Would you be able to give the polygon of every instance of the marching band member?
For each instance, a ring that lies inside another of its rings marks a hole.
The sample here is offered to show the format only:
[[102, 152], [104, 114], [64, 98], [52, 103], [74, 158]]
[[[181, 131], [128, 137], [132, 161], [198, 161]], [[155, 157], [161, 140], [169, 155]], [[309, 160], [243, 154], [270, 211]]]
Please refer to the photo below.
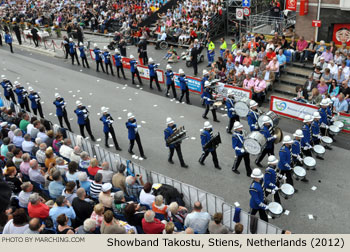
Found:
[[178, 79], [180, 83], [181, 95], [179, 101], [181, 103], [184, 96], [186, 95], [186, 103], [189, 105], [191, 105], [189, 97], [189, 94], [188, 81], [183, 70], [184, 69], [179, 69], [179, 71], [180, 77]]
[[65, 122], [70, 132], [71, 130], [72, 132], [70, 125], [67, 114], [66, 107], [66, 101], [65, 103], [64, 98], [61, 97], [59, 93], [55, 93], [55, 98], [56, 98], [54, 102], [53, 103], [56, 107], [56, 114], [58, 118], [61, 128], [64, 128], [63, 125], [62, 119], [64, 119]]
[[203, 93], [201, 96], [201, 97], [205, 102], [205, 104], [206, 108], [204, 114], [201, 116], [205, 119], [208, 119], [207, 116], [211, 106], [211, 109], [214, 121], [216, 122], [220, 122], [217, 118], [216, 112], [216, 108], [213, 107], [214, 100], [213, 95], [213, 91], [210, 87], [210, 83], [211, 82], [207, 81], [205, 83], [205, 88]]
[[27, 96], [28, 96], [28, 92], [24, 89], [18, 81], [15, 81], [15, 85], [16, 89], [14, 90], [18, 98], [18, 102], [20, 106], [22, 109], [26, 109], [26, 111], [30, 112]]
[[250, 215], [255, 215], [258, 211], [260, 219], [264, 220], [264, 221], [268, 222], [268, 218], [267, 215], [265, 211], [268, 210], [268, 206], [264, 203], [264, 192], [263, 188], [261, 184], [261, 180], [264, 176], [260, 169], [259, 168], [255, 168], [252, 172], [251, 177], [253, 180], [250, 186], [249, 190], [250, 196], [251, 194], [250, 205], [251, 210]]
[[132, 77], [132, 84], [135, 84], [134, 79], [135, 75], [136, 75], [140, 84], [143, 85], [142, 81], [141, 80], [139, 72], [137, 68], [137, 62], [132, 54], [131, 56], [130, 54], [130, 69]]
[[211, 153], [213, 159], [214, 165], [216, 169], [222, 169], [220, 168], [218, 160], [216, 150], [214, 147], [206, 149], [204, 148], [206, 144], [210, 141], [213, 136], [212, 126], [209, 121], [207, 121], [204, 123], [204, 127], [202, 132], [200, 136], [201, 137], [201, 141], [203, 152], [199, 160], [200, 165], [204, 165], [204, 162], [207, 156]]
[[166, 97], [169, 97], [169, 91], [171, 87], [173, 94], [173, 96], [176, 100], [177, 96], [176, 89], [175, 90], [174, 74], [172, 70], [171, 71], [172, 67], [168, 64], [167, 63], [165, 75], [166, 75], [166, 82], [167, 88], [166, 93]]
[[319, 113], [321, 117], [320, 120], [320, 125], [321, 135], [323, 136], [328, 135], [328, 130], [330, 122], [329, 122], [327, 113], [327, 109], [328, 103], [326, 99], [323, 99], [320, 104], [321, 108], [319, 109]]
[[109, 147], [108, 141], [109, 137], [109, 133], [111, 134], [116, 150], [121, 151], [123, 150], [119, 147], [118, 141], [117, 141], [114, 129], [112, 125], [114, 121], [110, 114], [108, 112], [109, 109], [106, 107], [101, 107], [101, 110], [102, 116], [100, 119], [103, 123], [103, 131], [105, 135], [105, 145], [108, 149]]
[[28, 97], [31, 102], [31, 107], [33, 111], [34, 114], [37, 115], [37, 111], [39, 111], [39, 114], [41, 118], [45, 118], [44, 117], [41, 104], [40, 102], [41, 98], [37, 92], [34, 92], [34, 89], [32, 87], [28, 87], [28, 90], [30, 93]]
[[313, 121], [313, 117], [310, 115], [305, 115], [303, 122], [304, 124], [302, 129], [303, 133], [303, 137], [301, 140], [301, 145], [303, 149], [303, 154], [306, 156], [312, 156], [312, 152], [311, 151], [312, 147], [311, 142], [311, 124]]
[[[282, 143], [284, 143], [283, 144], [279, 152], [279, 158], [278, 167], [280, 171], [281, 174], [286, 176], [286, 182], [291, 185], [293, 186], [292, 170], [291, 163], [291, 146], [293, 142], [292, 138], [288, 135], [284, 136]], [[297, 192], [297, 189], [295, 189], [295, 192]]]
[[114, 57], [115, 61], [115, 65], [117, 69], [117, 74], [118, 78], [120, 78], [120, 74], [119, 72], [120, 70], [122, 74], [124, 79], [126, 80], [125, 74], [124, 72], [122, 60], [122, 55], [121, 57], [119, 49], [115, 49], [115, 53]]
[[266, 197], [270, 194], [272, 194], [275, 202], [281, 203], [278, 191], [279, 181], [278, 179], [286, 179], [286, 177], [276, 172], [277, 165], [279, 161], [274, 155], [270, 155], [268, 158], [268, 166], [265, 171], [263, 182], [263, 185], [265, 193], [265, 197]]
[[235, 105], [234, 92], [233, 90], [229, 89], [228, 92], [228, 96], [226, 99], [226, 103], [227, 113], [229, 120], [229, 124], [227, 129], [227, 133], [232, 134], [232, 127], [233, 127], [235, 122], [237, 121], [239, 122], [240, 120], [238, 115], [236, 114], [234, 106]]
[[105, 45], [103, 54], [105, 66], [106, 68], [106, 72], [108, 76], [109, 74], [108, 68], [110, 67], [111, 71], [111, 75], [114, 76], [114, 75], [111, 59], [111, 55], [109, 51], [108, 50], [107, 45], [106, 47]]
[[320, 143], [320, 139], [322, 138], [320, 134], [320, 121], [321, 117], [319, 113], [317, 111], [313, 113], [313, 117], [314, 119], [311, 125], [312, 137], [312, 141], [313, 145], [316, 145]]
[[153, 89], [152, 85], [153, 81], [154, 80], [158, 89], [158, 91], [162, 91], [160, 87], [156, 70], [158, 68], [159, 64], [155, 64], [153, 59], [151, 58], [149, 58], [149, 63], [148, 67], [149, 69], [150, 83], [150, 89]]
[[[201, 88], [204, 92], [205, 86], [205, 82], [208, 81], [209, 81], [209, 73], [205, 68], [203, 71], [203, 77], [201, 81]], [[202, 106], [205, 106], [205, 101], [206, 100], [202, 99]]]
[[262, 120], [263, 124], [263, 129], [260, 130], [260, 133], [264, 135], [267, 141], [267, 142], [262, 152], [256, 160], [255, 163], [258, 167], [262, 167], [261, 163], [260, 163], [266, 155], [267, 153], [270, 157], [270, 155], [274, 155], [274, 142], [277, 137], [277, 135], [271, 135], [270, 130], [271, 125], [270, 118], [267, 116], [263, 116]]
[[144, 153], [141, 141], [140, 136], [138, 132], [138, 128], [139, 128], [142, 126], [137, 124], [135, 117], [132, 113], [128, 113], [128, 120], [126, 123], [126, 127], [128, 130], [129, 147], [128, 151], [130, 154], [134, 154], [133, 150], [132, 152], [134, 145], [135, 141], [135, 139], [139, 149], [140, 155], [143, 159], [147, 159], [147, 158], [144, 154]]
[[176, 151], [182, 168], [188, 168], [188, 165], [186, 165], [183, 159], [183, 157], [181, 149], [181, 141], [174, 144], [168, 144], [167, 141], [169, 137], [173, 134], [176, 129], [176, 125], [172, 119], [173, 118], [168, 117], [166, 120], [167, 127], [164, 131], [164, 136], [166, 143], [166, 145], [169, 149], [168, 163], [174, 164], [173, 160], [172, 160], [174, 153], [175, 149]]
[[4, 95], [7, 100], [10, 101], [11, 98], [13, 102], [13, 103], [17, 105], [13, 90], [13, 86], [10, 80], [7, 79], [5, 75], [3, 75], [1, 76], [2, 80], [1, 85], [4, 89]]
[[86, 54], [86, 48], [82, 42], [79, 43], [79, 48], [78, 48], [80, 52], [80, 56], [82, 63], [82, 64], [85, 69], [85, 65], [86, 63], [86, 67], [89, 68], [89, 66]]
[[96, 67], [96, 71], [99, 72], [99, 65], [101, 65], [102, 70], [105, 74], [105, 71], [102, 63], [101, 50], [99, 49], [97, 44], [95, 42], [94, 46], [94, 50], [93, 51], [95, 55]]
[[[292, 145], [291, 151], [292, 157], [292, 161], [293, 167], [298, 166], [303, 166], [303, 158], [302, 149], [301, 151], [302, 146], [301, 142], [304, 137], [305, 137], [302, 130], [299, 129], [295, 131], [296, 132], [292, 135], [294, 136], [294, 141]], [[306, 182], [308, 182], [308, 179], [306, 179], [306, 175], [301, 181]]]
[[252, 100], [251, 100], [249, 104], [250, 110], [247, 116], [248, 125], [249, 125], [251, 133], [253, 131], [258, 131], [259, 129], [258, 121], [259, 115], [258, 109], [258, 104], [256, 101]]
[[237, 174], [241, 174], [238, 170], [238, 168], [242, 159], [244, 159], [245, 166], [246, 168], [247, 175], [249, 178], [252, 172], [250, 165], [250, 160], [249, 153], [244, 150], [243, 145], [244, 140], [243, 131], [243, 126], [240, 122], [236, 121], [234, 124], [233, 129], [234, 127], [234, 132], [232, 136], [232, 147], [235, 151], [236, 156], [235, 157], [234, 163], [232, 169], [233, 172]]
[[87, 131], [90, 136], [92, 141], [95, 141], [95, 139], [92, 133], [90, 123], [89, 116], [89, 112], [85, 106], [83, 106], [81, 101], [79, 100], [75, 102], [77, 107], [74, 111], [76, 114], [78, 118], [78, 123], [80, 130], [81, 136], [85, 138], [84, 127], [85, 127]]
[[76, 49], [76, 45], [72, 38], [69, 38], [69, 53], [71, 57], [72, 61], [72, 65], [74, 65], [74, 58], [75, 56], [78, 65], [80, 65], [80, 61], [79, 63], [77, 52]]
[[331, 99], [330, 98], [326, 98], [328, 106], [327, 104], [327, 110], [326, 110], [328, 119], [331, 123], [333, 120], [333, 116], [332, 109], [333, 103]]

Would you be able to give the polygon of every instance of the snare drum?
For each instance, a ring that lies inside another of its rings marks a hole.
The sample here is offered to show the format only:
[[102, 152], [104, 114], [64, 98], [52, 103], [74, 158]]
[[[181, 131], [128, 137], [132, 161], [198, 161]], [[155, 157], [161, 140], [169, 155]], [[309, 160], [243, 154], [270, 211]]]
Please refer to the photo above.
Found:
[[344, 123], [340, 121], [334, 121], [333, 125], [337, 127], [341, 130], [343, 129], [344, 125]]
[[321, 143], [325, 146], [329, 146], [333, 143], [333, 139], [332, 138], [327, 136], [323, 136], [322, 138], [321, 136]]
[[283, 212], [283, 207], [277, 202], [272, 202], [268, 204], [268, 209], [267, 211], [270, 216], [277, 218], [281, 216]]
[[321, 145], [314, 145], [313, 150], [313, 152], [317, 155], [315, 156], [322, 157], [323, 157], [325, 153], [325, 148]]
[[[269, 111], [263, 114], [263, 115], [267, 116], [269, 119], [269, 121], [272, 127], [276, 127], [278, 125], [279, 121], [278, 115], [276, 113], [272, 111]], [[260, 116], [258, 119], [258, 124], [260, 128], [263, 128], [263, 124], [262, 122], [263, 116]]]
[[338, 134], [340, 132], [340, 128], [336, 127], [338, 126], [332, 125], [330, 127], [329, 125], [329, 130], [330, 134], [334, 136]]
[[240, 100], [236, 102], [234, 106], [236, 114], [241, 117], [246, 117], [248, 115], [249, 111], [249, 104], [251, 100], [251, 99], [245, 97]]
[[292, 197], [295, 191], [293, 186], [289, 184], [286, 183], [284, 184], [280, 187], [280, 191], [283, 198], [288, 199]]
[[299, 166], [295, 166], [293, 169], [293, 171], [295, 178], [300, 179], [301, 179], [305, 178], [306, 174], [306, 170], [303, 167]]
[[253, 155], [257, 155], [261, 153], [265, 146], [267, 142], [265, 136], [259, 132], [258, 131], [254, 131], [250, 133], [249, 133], [247, 137], [244, 141], [243, 146], [244, 144], [244, 149], [249, 153]]
[[303, 160], [303, 164], [304, 163], [306, 169], [314, 169], [316, 166], [316, 160], [314, 158], [307, 156], [309, 157], [305, 157]]
[[223, 105], [222, 101], [217, 101], [213, 103], [213, 107], [216, 109], [221, 106]]

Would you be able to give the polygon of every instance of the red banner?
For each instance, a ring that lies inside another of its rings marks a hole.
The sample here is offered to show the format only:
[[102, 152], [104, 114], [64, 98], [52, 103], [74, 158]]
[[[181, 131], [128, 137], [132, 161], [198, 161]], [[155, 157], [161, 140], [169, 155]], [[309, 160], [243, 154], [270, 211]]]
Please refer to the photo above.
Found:
[[296, 11], [297, 9], [297, 1], [299, 0], [287, 0], [286, 5], [286, 9], [292, 11]]
[[350, 47], [350, 24], [334, 24], [333, 33], [333, 40], [335, 43], [336, 44], [341, 45], [342, 43], [346, 43], [348, 47], [349, 45]]
[[300, 6], [299, 15], [302, 16], [306, 15], [308, 14], [309, 0], [300, 0]]

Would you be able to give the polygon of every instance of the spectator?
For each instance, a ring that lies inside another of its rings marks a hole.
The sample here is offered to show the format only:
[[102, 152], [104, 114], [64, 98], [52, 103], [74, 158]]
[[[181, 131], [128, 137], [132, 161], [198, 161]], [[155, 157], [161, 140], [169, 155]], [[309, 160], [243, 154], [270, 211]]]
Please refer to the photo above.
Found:
[[163, 231], [165, 227], [165, 224], [160, 221], [160, 220], [155, 218], [155, 212], [151, 211], [153, 210], [149, 210], [144, 214], [144, 218], [142, 220], [142, 225], [143, 231], [147, 234], [161, 234]]
[[242, 234], [244, 227], [241, 223], [236, 223], [234, 229], [234, 234]]
[[112, 211], [108, 210], [104, 213], [104, 218], [102, 223], [101, 226], [101, 234], [125, 234], [126, 232], [125, 228], [120, 224], [118, 220], [114, 219], [114, 216]]
[[91, 184], [90, 187], [90, 195], [92, 198], [97, 200], [101, 191], [102, 191], [102, 174], [99, 173], [95, 175], [94, 180]]
[[30, 159], [30, 155], [28, 153], [24, 153], [21, 158], [22, 158], [23, 161], [22, 162], [20, 165], [20, 169], [21, 173], [27, 175], [27, 176], [29, 175], [30, 163], [29, 165]]
[[8, 151], [8, 146], [10, 143], [10, 139], [9, 137], [5, 137], [3, 140], [3, 144], [1, 146], [1, 156], [4, 156], [5, 157]]
[[17, 128], [18, 127], [14, 124], [13, 123], [10, 127], [10, 131], [9, 131], [8, 136], [10, 139], [12, 143], [13, 141], [13, 139], [15, 135], [14, 133]]
[[188, 213], [188, 211], [185, 207], [181, 206], [179, 206], [177, 202], [172, 202], [169, 206], [169, 219], [174, 223], [180, 223], [183, 227], [185, 220], [185, 219]]
[[124, 214], [124, 210], [125, 208], [128, 204], [125, 199], [123, 191], [118, 191], [114, 193], [114, 200], [112, 204], [113, 212], [119, 214]]
[[276, 54], [273, 50], [272, 48], [268, 48], [267, 50], [266, 57], [269, 62], [273, 60], [276, 56]]
[[50, 208], [45, 204], [44, 205], [44, 200], [40, 197], [38, 193], [33, 193], [29, 196], [28, 213], [30, 218], [35, 218], [44, 219], [48, 217]]
[[142, 189], [143, 189], [144, 183], [142, 179], [142, 175], [136, 175], [139, 179], [141, 185], [138, 184], [137, 181], [136, 177], [130, 176], [126, 177], [125, 184], [126, 182], [126, 190], [128, 195], [136, 198], [139, 199], [139, 196]]
[[229, 231], [222, 223], [223, 216], [222, 213], [215, 213], [213, 217], [214, 220], [212, 221], [210, 221], [208, 228], [210, 234], [227, 234]]
[[56, 219], [57, 224], [57, 234], [75, 234], [74, 229], [70, 226], [72, 225], [68, 225], [68, 222], [71, 220], [65, 215], [67, 214], [61, 213], [63, 214], [58, 215]]
[[164, 200], [162, 195], [158, 195], [155, 197], [155, 201], [152, 204], [152, 210], [156, 213], [163, 215], [165, 219], [167, 216], [168, 206], [164, 204]]
[[8, 221], [4, 227], [2, 234], [24, 234], [28, 228], [29, 227], [28, 223], [28, 219], [24, 209], [19, 208], [21, 209], [17, 209], [13, 214], [13, 218]]
[[39, 168], [38, 162], [34, 159], [32, 160], [31, 160], [29, 164], [30, 164], [29, 175], [30, 180], [39, 184], [45, 185], [45, 172], [40, 166]]
[[262, 75], [260, 74], [258, 74], [257, 78], [254, 84], [253, 91], [253, 99], [257, 101], [259, 105], [260, 107], [264, 101], [265, 97], [266, 83], [264, 80]]
[[90, 217], [93, 211], [93, 206], [86, 198], [86, 193], [84, 189], [85, 188], [78, 188], [76, 192], [77, 197], [74, 198], [72, 204], [72, 206], [76, 214], [76, 220], [75, 225], [78, 226], [82, 225], [84, 221]]
[[266, 68], [262, 73], [262, 75], [266, 84], [266, 88], [268, 88], [271, 84], [272, 86], [275, 80], [275, 76], [274, 72], [270, 71], [270, 67], [268, 66], [266, 66]]
[[46, 158], [45, 159], [45, 166], [48, 170], [49, 168], [51, 163], [55, 165], [56, 165], [56, 158], [52, 148], [50, 147], [46, 149], [45, 154]]
[[40, 223], [40, 219], [38, 218], [32, 218], [29, 222], [29, 224], [28, 229], [23, 233], [26, 234], [40, 234], [43, 230], [45, 227], [45, 225]]
[[31, 153], [32, 156], [36, 156], [37, 151], [40, 149], [39, 147], [42, 142], [43, 141], [39, 138], [35, 138], [34, 146], [33, 147]]
[[142, 226], [142, 221], [144, 217], [144, 212], [140, 211], [138, 211], [138, 205], [136, 204], [127, 204], [126, 208], [125, 206], [124, 214], [126, 219], [128, 223], [129, 224], [133, 226]]
[[202, 204], [198, 201], [197, 200], [194, 204], [193, 211], [192, 213], [188, 214], [185, 220], [185, 225], [186, 227], [190, 227], [196, 232], [200, 234], [203, 234], [207, 232], [209, 222], [211, 218], [208, 212], [202, 212]]
[[67, 199], [63, 196], [59, 196], [56, 200], [56, 204], [57, 206], [50, 209], [49, 214], [54, 223], [54, 226], [56, 227], [59, 225], [57, 224], [63, 225], [59, 223], [57, 221], [57, 217], [64, 213], [67, 218], [68, 218], [67, 225], [70, 226], [72, 225], [72, 219], [73, 221], [76, 217], [75, 211]]
[[152, 184], [148, 182], [144, 184], [144, 186], [140, 193], [140, 203], [144, 205], [148, 205], [150, 209], [151, 207], [152, 209], [153, 202], [155, 201], [155, 197], [152, 193]]
[[101, 203], [94, 205], [94, 211], [92, 213], [90, 218], [95, 220], [96, 222], [96, 226], [99, 227], [101, 226], [103, 219], [104, 208], [103, 204], [99, 204]]
[[280, 74], [279, 70], [280, 66], [278, 61], [277, 58], [278, 57], [274, 57], [272, 61], [270, 61], [268, 65], [271, 71], [275, 73], [275, 77], [279, 76], [279, 72]]
[[72, 162], [69, 162], [68, 166], [68, 170], [65, 174], [67, 181], [74, 181], [74, 182], [79, 180], [79, 177], [80, 171], [78, 171], [78, 164], [74, 161], [70, 161]]
[[305, 54], [305, 50], [306, 50], [308, 46], [308, 42], [305, 40], [303, 36], [301, 36], [297, 43], [296, 57], [300, 57], [299, 61], [302, 62], [303, 60], [303, 55]]
[[311, 93], [311, 97], [310, 95], [309, 100], [311, 104], [319, 105], [322, 99], [323, 99], [321, 94], [319, 93], [318, 88], [313, 88]]
[[254, 79], [251, 78], [251, 74], [247, 74], [246, 77], [246, 78], [243, 82], [243, 88], [248, 90], [252, 90], [255, 84]]
[[283, 51], [281, 48], [278, 52], [277, 58], [279, 65], [279, 71], [284, 70], [287, 63], [287, 61], [286, 57], [283, 53]]
[[305, 49], [303, 54], [301, 56], [301, 61], [308, 61], [309, 59], [313, 59], [316, 52], [316, 49], [317, 45], [314, 40], [313, 37], [308, 44], [307, 48]]
[[114, 171], [109, 170], [109, 163], [107, 162], [103, 162], [101, 166], [102, 170], [98, 170], [97, 173], [101, 173], [103, 178], [102, 182], [105, 183], [110, 183], [112, 182], [113, 172]]
[[31, 182], [24, 182], [21, 186], [22, 191], [20, 192], [18, 196], [19, 206], [23, 208], [27, 208], [29, 202], [29, 198], [32, 193], [33, 189], [33, 184], [32, 186]]
[[45, 131], [45, 128], [42, 124], [39, 128], [39, 133], [38, 131], [37, 137], [41, 138], [43, 142], [46, 142], [48, 138], [48, 137]]
[[323, 71], [325, 72], [322, 74], [320, 81], [321, 80], [325, 81], [327, 85], [331, 84], [332, 82], [332, 73], [331, 75], [330, 70], [331, 69], [327, 68]]
[[45, 141], [46, 145], [49, 147], [53, 147], [54, 135], [54, 134], [53, 130], [48, 130], [46, 134], [47, 136], [46, 140]]
[[65, 197], [69, 202], [71, 205], [73, 201], [77, 196], [75, 192], [76, 187], [76, 183], [74, 181], [70, 181], [66, 183], [65, 188], [62, 192], [62, 196], [66, 196]]
[[14, 194], [17, 194], [21, 192], [22, 181], [20, 177], [20, 173], [18, 177], [17, 175], [16, 177], [17, 173], [16, 167], [12, 166], [11, 167], [7, 167], [5, 174], [5, 180], [6, 182], [9, 186]]
[[22, 130], [20, 129], [16, 129], [14, 132], [14, 136], [12, 141], [14, 145], [18, 148], [22, 148], [22, 144], [24, 140], [24, 138], [22, 136]]
[[79, 182], [81, 188], [85, 188], [84, 189], [89, 196], [90, 194], [90, 190], [91, 182], [87, 180], [87, 174], [84, 172], [80, 172], [78, 176]]
[[328, 90], [328, 86], [325, 82], [324, 80], [321, 80], [319, 84], [318, 83], [317, 88], [320, 94], [322, 95], [326, 95]]
[[27, 126], [30, 124], [29, 119], [29, 115], [26, 113], [24, 113], [22, 117], [22, 120], [20, 122], [19, 127], [22, 131], [27, 132]]
[[73, 149], [71, 147], [71, 140], [69, 139], [65, 139], [63, 144], [60, 148], [59, 150], [59, 154], [64, 158], [66, 159], [70, 159], [71, 155], [73, 151]]
[[318, 66], [321, 73], [323, 73], [325, 69], [326, 68], [328, 67], [328, 63], [325, 62], [325, 58], [324, 57], [320, 57], [320, 61], [317, 63], [316, 68], [316, 70]]
[[331, 83], [331, 85], [329, 85], [328, 89], [328, 93], [331, 99], [333, 100], [338, 96], [340, 88], [337, 84], [336, 80], [333, 79]]
[[348, 103], [344, 98], [344, 94], [342, 93], [341, 92], [337, 98], [335, 98], [333, 105], [333, 111], [337, 113], [348, 113]]
[[79, 146], [75, 146], [72, 153], [71, 152], [71, 156], [69, 158], [71, 162], [72, 162], [72, 161], [77, 163], [78, 164], [79, 164], [80, 158], [81, 150]]
[[39, 132], [39, 128], [41, 127], [41, 124], [39, 120], [35, 120], [33, 123], [33, 126], [30, 131], [29, 128], [30, 125], [28, 125], [28, 132], [26, 133], [30, 134], [31, 138], [35, 139], [35, 137], [36, 139]]
[[60, 132], [58, 133], [57, 133], [54, 140], [53, 141], [52, 146], [53, 150], [57, 153], [59, 153], [59, 151], [61, 147], [63, 144], [63, 136]]
[[22, 147], [21, 145], [23, 151], [29, 153], [31, 153], [34, 146], [34, 144], [31, 140], [31, 136], [29, 134], [25, 134], [27, 135], [24, 135], [24, 139], [22, 143]]
[[62, 179], [60, 171], [56, 170], [55, 170], [52, 175], [52, 177], [53, 181], [49, 184], [48, 188], [50, 196], [50, 197], [55, 199], [61, 196], [62, 192], [65, 188], [62, 182]]
[[339, 85], [344, 81], [345, 81], [345, 77], [342, 71], [342, 67], [339, 67], [338, 69], [338, 73], [332, 77], [334, 78], [332, 79], [335, 79]]
[[339, 66], [341, 66], [341, 65], [343, 61], [343, 57], [340, 53], [338, 49], [335, 53], [334, 57], [333, 58], [335, 64]]
[[84, 221], [83, 225], [79, 226], [76, 230], [76, 234], [95, 234], [96, 226], [96, 221], [92, 219], [89, 218]]
[[56, 166], [56, 169], [60, 171], [62, 176], [66, 176], [65, 175], [68, 170], [68, 166], [62, 157], [57, 157], [55, 162]]
[[330, 50], [330, 47], [326, 47], [326, 51], [321, 54], [321, 58], [324, 58], [325, 62], [328, 63], [332, 60], [333, 60], [333, 54]]
[[23, 153], [21, 149], [17, 148], [16, 147], [13, 151], [13, 155], [14, 155], [12, 159], [12, 161], [18, 170], [20, 169], [20, 164], [23, 162], [22, 155], [23, 157]]
[[87, 152], [83, 151], [80, 155], [79, 166], [81, 169], [88, 169], [88, 168], [90, 165], [90, 158]]
[[110, 183], [106, 183], [102, 185], [102, 191], [100, 192], [98, 197], [99, 203], [103, 204], [105, 211], [110, 210], [112, 210], [112, 206], [114, 199], [112, 194], [111, 196], [112, 184]]
[[46, 156], [45, 152], [46, 152], [47, 147], [45, 143], [41, 143], [39, 146], [39, 149], [36, 154], [36, 158], [38, 162], [38, 163], [43, 164], [45, 163]]

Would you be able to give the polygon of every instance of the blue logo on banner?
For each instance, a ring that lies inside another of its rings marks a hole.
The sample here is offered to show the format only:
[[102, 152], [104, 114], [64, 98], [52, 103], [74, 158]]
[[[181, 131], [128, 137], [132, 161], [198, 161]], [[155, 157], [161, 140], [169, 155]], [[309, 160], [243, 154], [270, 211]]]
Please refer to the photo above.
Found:
[[[189, 76], [186, 76], [186, 77], [188, 81], [188, 86], [190, 91], [195, 92], [202, 93], [201, 85], [201, 81], [193, 78]], [[178, 80], [179, 75], [176, 74], [175, 77], [175, 86], [180, 87], [180, 84]]]
[[251, 0], [242, 0], [242, 7], [250, 7], [251, 5]]

